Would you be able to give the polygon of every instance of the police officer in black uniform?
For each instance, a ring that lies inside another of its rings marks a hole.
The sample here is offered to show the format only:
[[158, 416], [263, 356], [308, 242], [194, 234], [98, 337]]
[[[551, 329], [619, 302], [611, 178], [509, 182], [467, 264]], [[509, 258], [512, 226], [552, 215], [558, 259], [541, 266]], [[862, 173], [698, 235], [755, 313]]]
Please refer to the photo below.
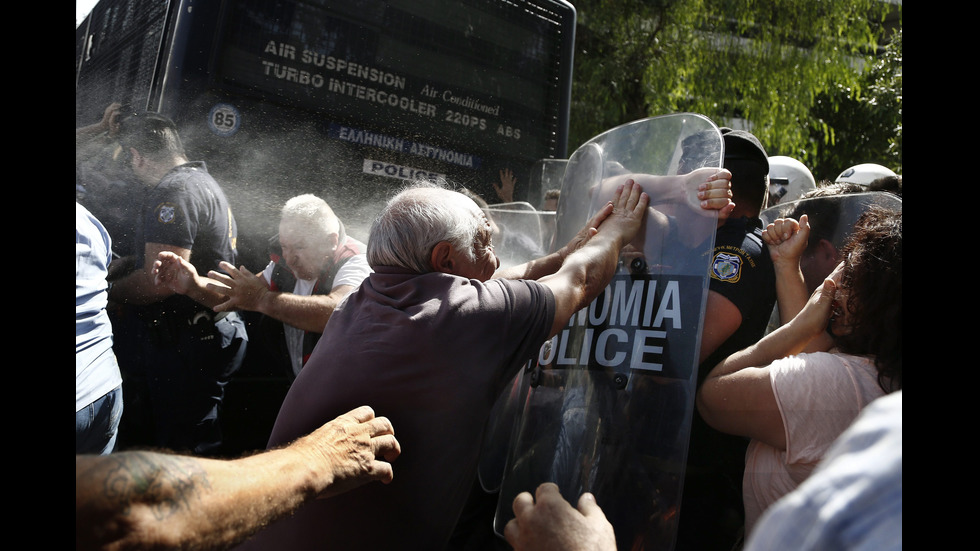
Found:
[[139, 212], [136, 258], [121, 260], [122, 270], [132, 271], [115, 279], [116, 269], [110, 294], [116, 334], [116, 351], [123, 374], [124, 413], [120, 433], [120, 446], [158, 446], [200, 455], [219, 454], [222, 441], [219, 413], [226, 384], [241, 365], [248, 341], [244, 322], [237, 312], [215, 314], [211, 308], [221, 296], [189, 298], [153, 282], [152, 267], [160, 251], [170, 251], [195, 264], [203, 277], [210, 270], [219, 270], [218, 261], [237, 262], [237, 226], [227, 198], [202, 161], [189, 162], [174, 123], [163, 115], [148, 112], [130, 115], [121, 122], [117, 138], [132, 167], [135, 177], [145, 185]]
[[[698, 387], [712, 368], [729, 355], [758, 341], [764, 334], [776, 300], [774, 267], [767, 247], [762, 240], [763, 223], [759, 217], [768, 197], [768, 156], [758, 139], [749, 132], [721, 127], [724, 144], [724, 167], [732, 173], [731, 184], [735, 211], [717, 228], [710, 266], [709, 294], [705, 317], [698, 374]], [[728, 551], [741, 540], [744, 522], [742, 480], [747, 439], [721, 433], [708, 426], [694, 409], [675, 551]]]

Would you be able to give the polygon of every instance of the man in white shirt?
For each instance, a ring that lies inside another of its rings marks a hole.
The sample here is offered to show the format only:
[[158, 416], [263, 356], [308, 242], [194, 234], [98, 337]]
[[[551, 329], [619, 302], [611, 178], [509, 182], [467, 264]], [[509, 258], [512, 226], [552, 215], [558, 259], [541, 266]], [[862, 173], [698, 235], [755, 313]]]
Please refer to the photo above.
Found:
[[278, 234], [272, 240], [271, 261], [261, 273], [255, 275], [243, 266], [238, 268], [228, 263], [219, 264], [224, 273], [211, 271], [206, 278], [188, 279], [197, 272], [190, 270], [168, 255], [161, 255], [158, 260], [158, 278], [162, 283], [176, 286], [176, 291], [191, 294], [198, 292], [222, 294], [225, 299], [213, 308], [216, 312], [236, 310], [254, 311], [264, 315], [257, 338], [270, 337], [266, 342], [275, 347], [282, 346], [288, 354], [290, 365], [288, 372], [291, 379], [298, 375], [336, 306], [371, 273], [364, 254], [365, 244], [347, 235], [342, 223], [324, 200], [311, 193], [290, 198], [283, 207]]

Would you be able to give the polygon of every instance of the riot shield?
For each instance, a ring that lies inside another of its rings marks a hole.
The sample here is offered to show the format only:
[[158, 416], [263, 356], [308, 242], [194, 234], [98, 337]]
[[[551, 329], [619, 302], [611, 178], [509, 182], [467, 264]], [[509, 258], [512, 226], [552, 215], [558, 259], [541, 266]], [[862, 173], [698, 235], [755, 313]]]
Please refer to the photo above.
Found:
[[897, 211], [902, 211], [902, 199], [894, 194], [878, 191], [818, 196], [776, 205], [762, 211], [760, 217], [765, 225], [778, 218], [792, 218], [799, 220], [800, 215], [807, 214], [810, 222], [811, 230], [811, 238], [826, 239], [838, 249], [842, 248], [848, 239], [855, 224], [860, 217], [870, 206], [875, 205]]
[[540, 208], [543, 203], [544, 197], [548, 190], [561, 188], [562, 180], [568, 160], [566, 159], [541, 159], [532, 165], [529, 175], [528, 196], [535, 206]]
[[[554, 213], [536, 210], [529, 202], [512, 202], [490, 205], [484, 210], [494, 229], [493, 243], [495, 252], [500, 261], [501, 268], [522, 264], [545, 255], [548, 251], [548, 243], [544, 240], [549, 236], [548, 228], [554, 224]], [[506, 390], [498, 397], [485, 429], [483, 449], [478, 474], [480, 484], [484, 491], [491, 493], [498, 491], [503, 471], [505, 456], [518, 405], [525, 395], [520, 384], [520, 375], [516, 375]]]
[[538, 357], [523, 370], [511, 393], [520, 411], [515, 413], [493, 528], [499, 536], [513, 515], [511, 505], [518, 492], [533, 491], [542, 482], [555, 482], [573, 505], [584, 491], [592, 492], [615, 528], [619, 549], [671, 549], [674, 542], [696, 389], [698, 352], [708, 286], [709, 267], [718, 212], [700, 209], [696, 187], [718, 169], [723, 161], [721, 133], [710, 120], [695, 114], [679, 114], [641, 120], [612, 129], [582, 145], [569, 159], [562, 183], [557, 216], [557, 244], [567, 243], [628, 177], [636, 180], [652, 198], [643, 226], [637, 238], [624, 249], [616, 275], [596, 301], [573, 316], [564, 330], [541, 347]]
[[541, 159], [532, 166], [529, 186], [531, 190], [529, 197], [537, 197], [537, 204], [543, 212], [549, 212], [541, 218], [545, 225], [545, 235], [543, 240], [545, 244], [547, 253], [553, 252], [560, 244], [554, 244], [556, 218], [553, 207], [550, 212], [545, 210], [545, 200], [547, 193], [551, 190], [556, 189], [560, 191], [563, 177], [568, 161], [567, 159]]
[[536, 210], [529, 202], [513, 202], [489, 205], [484, 211], [494, 230], [493, 241], [494, 251], [500, 262], [502, 268], [518, 265], [543, 256], [547, 253], [547, 243], [545, 243], [546, 219], [554, 214]]
[[[807, 214], [811, 230], [806, 251], [799, 260], [808, 291], [811, 295], [816, 288], [843, 259], [839, 252], [847, 242], [855, 225], [862, 214], [873, 205], [897, 211], [902, 211], [902, 199], [890, 193], [876, 191], [817, 196], [776, 205], [763, 211], [760, 216], [765, 226], [778, 218], [790, 218], [799, 220], [802, 215]], [[767, 334], [780, 326], [778, 303], [774, 308], [767, 330]]]
[[[554, 227], [554, 212], [539, 211], [528, 202], [512, 202], [489, 205], [484, 211], [495, 230], [493, 239], [494, 249], [502, 268], [518, 265], [546, 255], [549, 247], [549, 227]], [[503, 471], [505, 456], [518, 405], [525, 395], [520, 384], [520, 373], [512, 380], [507, 390], [498, 397], [485, 428], [484, 440], [478, 472], [479, 483], [485, 492], [492, 493], [498, 491]]]

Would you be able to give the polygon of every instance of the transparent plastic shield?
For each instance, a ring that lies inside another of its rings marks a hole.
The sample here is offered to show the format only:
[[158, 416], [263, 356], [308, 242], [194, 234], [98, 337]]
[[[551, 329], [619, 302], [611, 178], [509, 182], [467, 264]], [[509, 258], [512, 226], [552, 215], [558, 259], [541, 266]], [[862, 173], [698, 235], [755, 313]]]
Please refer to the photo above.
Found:
[[510, 443], [529, 388], [524, 374], [534, 368], [535, 362], [529, 362], [522, 371], [517, 374], [495, 402], [485, 429], [478, 470], [478, 480], [482, 489], [488, 493], [498, 492], [502, 481]]
[[[555, 212], [538, 211], [528, 202], [512, 202], [490, 205], [484, 210], [494, 229], [493, 243], [495, 253], [500, 260], [501, 268], [522, 264], [547, 254], [555, 221]], [[496, 401], [485, 430], [483, 449], [478, 474], [481, 487], [487, 492], [497, 492], [502, 477], [507, 448], [519, 404], [526, 394], [520, 384], [520, 374], [518, 374]]]
[[562, 180], [568, 160], [566, 159], [541, 159], [533, 164], [529, 173], [528, 196], [537, 208], [541, 208], [545, 195], [548, 190], [561, 188]]
[[522, 264], [545, 255], [549, 244], [544, 241], [549, 218], [553, 218], [553, 213], [538, 211], [529, 202], [512, 202], [490, 205], [484, 210], [494, 230], [493, 241], [494, 252], [500, 261], [502, 268]]
[[[875, 205], [897, 211], [902, 211], [902, 199], [890, 193], [882, 192], [867, 192], [820, 196], [780, 204], [764, 210], [760, 215], [764, 226], [779, 218], [790, 218], [799, 220], [802, 215], [807, 214], [811, 230], [807, 248], [800, 260], [800, 266], [810, 294], [817, 286], [843, 259], [840, 252], [848, 240], [858, 219], [870, 206]], [[780, 326], [779, 305], [776, 304], [766, 331], [771, 332]]]
[[776, 205], [763, 211], [759, 216], [765, 225], [778, 218], [792, 218], [798, 220], [801, 215], [807, 214], [810, 221], [811, 231], [811, 238], [826, 239], [837, 249], [843, 247], [850, 235], [857, 220], [872, 204], [897, 211], [902, 211], [902, 199], [894, 194], [875, 191], [876, 192], [850, 193], [814, 197]]
[[545, 225], [545, 235], [543, 240], [548, 252], [553, 252], [560, 244], [556, 244], [554, 239], [556, 222], [556, 216], [553, 205], [550, 212], [546, 211], [546, 196], [550, 190], [560, 190], [564, 174], [568, 163], [568, 159], [541, 159], [532, 166], [529, 185], [530, 191], [528, 196], [538, 196], [538, 208], [547, 213], [541, 220]]
[[593, 304], [574, 315], [565, 329], [543, 345], [537, 358], [524, 369], [511, 390], [516, 412], [496, 411], [513, 417], [494, 527], [499, 535], [513, 515], [511, 505], [515, 496], [544, 482], [556, 482], [567, 500], [575, 504], [582, 492], [592, 492], [614, 526], [620, 549], [669, 549], [673, 547], [694, 403], [698, 354], [717, 212], [700, 209], [696, 188], [722, 165], [722, 137], [715, 124], [700, 115], [680, 114], [641, 120], [610, 130], [580, 147], [570, 158], [563, 179], [557, 215], [557, 244], [567, 243], [628, 178], [637, 181], [652, 198], [638, 238], [625, 248], [615, 277]]

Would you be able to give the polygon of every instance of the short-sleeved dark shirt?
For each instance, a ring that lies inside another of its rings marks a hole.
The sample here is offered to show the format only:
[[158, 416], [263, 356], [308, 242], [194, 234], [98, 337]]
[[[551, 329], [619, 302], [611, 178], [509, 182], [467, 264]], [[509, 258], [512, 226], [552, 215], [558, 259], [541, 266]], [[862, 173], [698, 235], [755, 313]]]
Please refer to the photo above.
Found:
[[[224, 260], [233, 264], [237, 263], [237, 226], [228, 201], [220, 186], [208, 172], [204, 162], [190, 162], [174, 168], [166, 174], [156, 186], [147, 192], [143, 203], [141, 237], [138, 252], [138, 266], [144, 266], [144, 248], [146, 243], [155, 243], [191, 249], [191, 261], [203, 276], [210, 270], [218, 270], [219, 261]], [[163, 301], [170, 304], [167, 308], [200, 310], [200, 306], [193, 306], [193, 300], [181, 295], [175, 295]]]
[[709, 290], [719, 293], [733, 303], [741, 313], [742, 321], [740, 326], [699, 368], [699, 384], [713, 367], [726, 357], [757, 342], [764, 334], [776, 302], [775, 272], [768, 248], [762, 240], [762, 224], [760, 219], [742, 217], [728, 220], [717, 232], [710, 268]]
[[442, 549], [447, 544], [476, 476], [483, 431], [497, 397], [527, 360], [534, 356], [548, 337], [556, 311], [553, 292], [535, 281], [494, 279], [484, 282], [441, 273], [420, 274], [383, 266], [376, 269], [333, 313], [312, 355], [285, 398], [268, 445], [273, 448], [308, 433], [341, 414], [366, 403], [391, 421], [403, 452], [393, 465], [396, 474], [391, 485], [372, 483], [329, 499], [314, 501], [254, 538], [246, 548], [323, 549]]
[[[692, 422], [687, 467], [675, 550], [680, 551], [728, 551], [736, 540], [742, 525], [742, 478], [745, 452], [748, 442], [746, 438], [722, 433], [708, 426], [695, 409]], [[762, 222], [757, 218], [730, 219], [717, 231], [710, 267], [709, 289], [722, 295], [738, 308], [742, 317], [741, 326], [715, 352], [698, 366], [698, 387], [714, 366], [730, 355], [757, 342], [764, 334], [775, 304], [775, 273], [768, 248], [762, 240]]]

